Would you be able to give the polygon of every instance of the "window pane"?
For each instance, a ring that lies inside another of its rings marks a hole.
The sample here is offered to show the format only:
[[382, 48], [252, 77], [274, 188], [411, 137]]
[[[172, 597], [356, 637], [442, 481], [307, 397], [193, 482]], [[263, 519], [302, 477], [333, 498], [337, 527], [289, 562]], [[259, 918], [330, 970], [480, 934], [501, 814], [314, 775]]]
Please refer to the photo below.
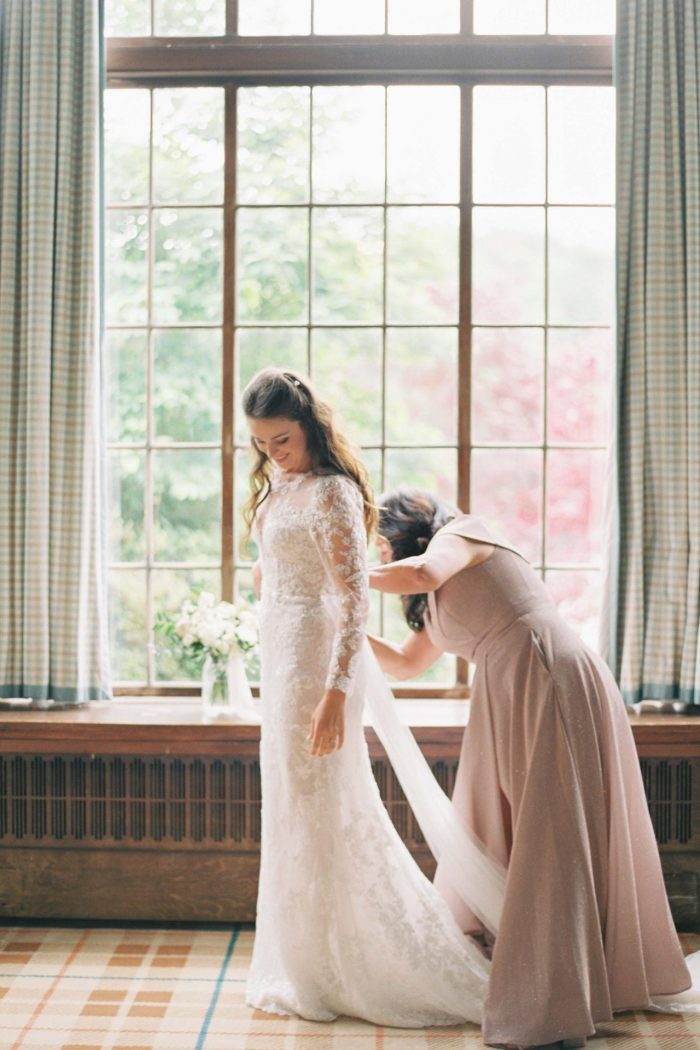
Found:
[[548, 31], [553, 34], [578, 34], [591, 35], [615, 33], [615, 0], [588, 0], [584, 3], [579, 0], [549, 0], [548, 23]]
[[147, 637], [146, 614], [146, 572], [138, 570], [111, 570], [109, 574], [109, 620], [110, 652], [114, 681], [144, 681], [147, 676], [147, 654], [146, 645]]
[[541, 560], [542, 502], [542, 455], [541, 451], [509, 449], [490, 450], [476, 449], [472, 455], [472, 477], [471, 508], [473, 513], [485, 517], [505, 539], [513, 543], [535, 565]]
[[384, 0], [355, 0], [351, 3], [338, 3], [338, 0], [314, 0], [314, 32], [318, 34], [376, 34], [384, 32], [384, 23], [385, 7]]
[[552, 329], [549, 334], [548, 349], [548, 435], [551, 442], [586, 442], [606, 444], [609, 437], [609, 420], [612, 397], [612, 370], [613, 358], [612, 331], [608, 329]]
[[543, 433], [543, 409], [544, 335], [542, 329], [487, 329], [475, 328], [473, 332], [472, 355], [472, 434], [474, 442], [541, 442]]
[[254, 593], [252, 574], [251, 570], [247, 569], [238, 569], [235, 573], [235, 581], [234, 602], [253, 605], [256, 600]]
[[324, 329], [312, 331], [312, 379], [321, 397], [337, 409], [342, 421], [343, 430], [355, 445], [381, 442], [381, 424], [382, 336], [381, 329]]
[[387, 214], [387, 318], [390, 322], [431, 324], [436, 323], [454, 324], [458, 318], [458, 249], [459, 209], [448, 207], [423, 208], [389, 208]]
[[589, 563], [598, 561], [601, 539], [601, 513], [606, 461], [606, 453], [600, 451], [551, 449], [548, 454], [546, 559], [548, 565], [559, 563]]
[[614, 214], [611, 208], [557, 208], [549, 208], [548, 234], [549, 242], [548, 287], [549, 322], [555, 324], [610, 324], [613, 316], [614, 276]]
[[128, 449], [108, 451], [108, 474], [111, 512], [109, 527], [109, 539], [110, 561], [146, 561], [144, 498], [145, 472], [145, 452]]
[[311, 0], [238, 0], [239, 14], [239, 34], [244, 35], [301, 35], [310, 33], [311, 23]]
[[554, 570], [545, 572], [545, 581], [563, 617], [580, 635], [585, 642], [597, 652], [599, 645], [599, 621], [601, 605], [601, 576], [599, 571], [576, 571]]
[[478, 34], [508, 35], [525, 34], [544, 34], [546, 29], [546, 0], [474, 0], [474, 32]]
[[108, 440], [114, 442], [144, 442], [146, 437], [146, 392], [147, 336], [144, 330], [109, 331], [106, 336], [106, 347], [108, 406]]
[[459, 0], [431, 0], [430, 5], [423, 0], [389, 0], [388, 11], [389, 16], [388, 31], [392, 34], [413, 34], [458, 33], [460, 29], [460, 19]]
[[147, 263], [148, 223], [147, 214], [142, 211], [119, 210], [108, 210], [106, 222], [106, 323], [145, 323], [147, 319]]
[[236, 185], [237, 200], [241, 203], [254, 204], [264, 203], [275, 204], [307, 203], [309, 199], [309, 146], [310, 90], [306, 87], [285, 87], [240, 88], [237, 93], [237, 139], [238, 143]]
[[[209, 591], [216, 596], [220, 595], [221, 579], [220, 570], [189, 569], [181, 570], [153, 570], [153, 601], [154, 617], [159, 610], [176, 615], [184, 600], [193, 596], [194, 589]], [[194, 671], [185, 661], [179, 660], [165, 646], [161, 637], [156, 636], [155, 672], [157, 681], [201, 681], [201, 672]]]
[[[383, 595], [384, 615], [384, 627], [383, 636], [389, 640], [400, 644], [410, 635], [411, 631], [406, 622], [402, 607], [400, 595]], [[454, 685], [456, 664], [455, 657], [450, 654], [444, 654], [432, 667], [422, 674], [409, 680], [403, 680], [399, 684], [403, 686], [412, 682], [421, 684]]]
[[440, 498], [455, 505], [457, 497], [457, 450], [443, 449], [410, 449], [406, 450], [388, 449], [385, 455], [385, 488], [389, 490], [404, 485], [425, 488]]
[[615, 164], [614, 89], [606, 87], [550, 87], [548, 91], [548, 121], [549, 129], [548, 152], [548, 200], [554, 203], [596, 203], [613, 204], [615, 197]]
[[324, 208], [313, 210], [313, 266], [314, 278], [313, 321], [318, 322], [352, 321], [359, 322], [382, 322], [382, 307], [383, 213], [381, 208]]
[[473, 209], [473, 320], [479, 324], [535, 324], [544, 322], [544, 208], [491, 208], [479, 207]]
[[[381, 636], [382, 631], [381, 626], [381, 594], [375, 590], [370, 590], [369, 595], [369, 607], [366, 625], [366, 632]], [[368, 555], [368, 561], [373, 564], [379, 561], [378, 553], [374, 548], [370, 548]]]
[[250, 495], [249, 481], [252, 464], [257, 458], [249, 445], [244, 449], [235, 452], [235, 515], [234, 519], [235, 537], [234, 551], [238, 559], [243, 562], [255, 560], [259, 554], [258, 549], [253, 539], [246, 540], [247, 527], [243, 517], [243, 508]]
[[193, 36], [200, 35], [222, 35], [225, 31], [225, 0], [196, 0], [196, 4], [190, 0], [153, 0], [154, 8], [155, 35]]
[[413, 444], [442, 444], [457, 443], [457, 360], [458, 338], [456, 329], [402, 328], [387, 330], [386, 397], [386, 437], [389, 442]]
[[545, 196], [545, 93], [543, 87], [515, 86], [482, 86], [474, 88], [473, 118], [473, 193], [475, 201], [492, 203], [543, 203]]
[[156, 440], [166, 442], [221, 441], [221, 333], [219, 329], [167, 329], [154, 332], [153, 412]]
[[269, 209], [240, 209], [237, 214], [237, 238], [238, 260], [236, 269], [238, 282], [237, 311], [239, 320], [251, 322], [303, 322], [307, 320], [308, 308], [307, 294], [308, 278], [308, 235], [309, 215], [306, 209], [273, 208]]
[[149, 200], [149, 140], [150, 118], [150, 92], [142, 89], [111, 89], [104, 92], [105, 178], [105, 193], [107, 203], [147, 204]]
[[157, 89], [154, 93], [153, 176], [154, 200], [163, 203], [220, 203], [223, 199], [223, 90], [219, 88], [180, 88], [176, 89]]
[[221, 453], [215, 450], [186, 449], [188, 450], [153, 452], [154, 502], [154, 536], [155, 558], [160, 561], [219, 561], [221, 546]]
[[381, 492], [383, 487], [382, 482], [382, 453], [380, 449], [362, 449], [361, 453], [363, 461], [369, 473], [372, 486], [376, 494]]
[[306, 329], [261, 328], [239, 330], [237, 334], [238, 394], [234, 411], [237, 424], [236, 429], [236, 439], [239, 443], [248, 444], [249, 436], [244, 415], [240, 403], [240, 396], [248, 383], [258, 371], [265, 367], [272, 366], [295, 370], [305, 374], [308, 370], [308, 359], [307, 350], [308, 338]]
[[312, 176], [314, 201], [328, 203], [381, 203], [384, 199], [384, 87], [314, 87], [313, 96], [313, 157]]
[[153, 283], [153, 315], [156, 322], [162, 324], [192, 321], [216, 322], [221, 318], [222, 246], [222, 214], [220, 209], [184, 209], [154, 211], [155, 233], [155, 253]]
[[396, 203], [456, 203], [459, 199], [460, 101], [459, 87], [454, 86], [393, 86], [388, 88], [387, 109], [388, 140], [387, 149], [388, 156], [387, 185], [388, 201]]
[[146, 36], [150, 34], [150, 0], [105, 0], [105, 37], [136, 36]]

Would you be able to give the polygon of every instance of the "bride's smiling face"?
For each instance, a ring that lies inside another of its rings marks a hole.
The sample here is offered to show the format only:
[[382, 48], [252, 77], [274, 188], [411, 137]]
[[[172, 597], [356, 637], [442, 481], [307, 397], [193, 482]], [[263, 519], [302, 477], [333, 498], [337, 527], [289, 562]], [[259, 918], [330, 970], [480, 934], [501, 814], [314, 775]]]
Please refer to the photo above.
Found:
[[255, 419], [248, 416], [247, 421], [253, 443], [258, 450], [285, 471], [302, 472], [310, 469], [311, 461], [305, 432], [298, 421], [282, 417], [274, 417], [266, 419]]

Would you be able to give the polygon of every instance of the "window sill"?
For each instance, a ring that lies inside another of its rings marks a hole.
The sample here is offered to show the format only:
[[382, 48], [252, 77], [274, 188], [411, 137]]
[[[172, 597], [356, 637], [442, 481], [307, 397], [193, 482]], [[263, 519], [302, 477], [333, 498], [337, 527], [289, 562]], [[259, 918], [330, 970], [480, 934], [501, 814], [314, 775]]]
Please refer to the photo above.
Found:
[[[56, 750], [83, 753], [87, 750], [108, 750], [112, 752], [127, 749], [159, 751], [167, 753], [231, 753], [240, 746], [257, 747], [260, 737], [259, 725], [224, 722], [202, 722], [200, 698], [124, 696], [114, 700], [93, 702], [75, 709], [47, 710], [10, 709], [9, 703], [0, 708], [0, 737], [3, 751], [25, 750], [29, 744], [43, 751]], [[412, 728], [419, 743], [452, 744], [460, 740], [469, 715], [469, 702], [464, 700], [403, 698], [395, 701], [401, 721]], [[640, 754], [662, 745], [666, 754], [688, 754], [689, 745], [700, 754], [700, 718], [664, 713], [636, 714], [630, 710], [629, 719]], [[376, 742], [376, 736], [365, 718], [368, 740]]]

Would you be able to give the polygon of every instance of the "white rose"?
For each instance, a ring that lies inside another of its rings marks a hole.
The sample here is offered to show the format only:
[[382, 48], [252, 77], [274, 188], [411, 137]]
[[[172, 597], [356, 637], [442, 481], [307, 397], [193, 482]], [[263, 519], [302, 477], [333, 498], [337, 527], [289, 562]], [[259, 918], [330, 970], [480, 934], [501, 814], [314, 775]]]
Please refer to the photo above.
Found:
[[209, 623], [205, 622], [200, 626], [199, 635], [202, 644], [209, 647], [215, 646], [219, 639], [220, 631]]
[[198, 604], [200, 608], [213, 608], [216, 602], [215, 596], [210, 592], [204, 591], [199, 594]]
[[245, 645], [254, 646], [257, 642], [257, 631], [249, 625], [240, 625], [236, 633], [238, 640]]

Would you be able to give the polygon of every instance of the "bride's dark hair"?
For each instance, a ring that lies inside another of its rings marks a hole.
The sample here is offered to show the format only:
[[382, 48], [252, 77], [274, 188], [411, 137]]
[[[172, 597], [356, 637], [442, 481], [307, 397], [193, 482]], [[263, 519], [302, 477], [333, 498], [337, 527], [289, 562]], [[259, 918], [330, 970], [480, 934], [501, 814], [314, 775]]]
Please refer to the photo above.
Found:
[[[341, 474], [355, 482], [363, 498], [365, 530], [369, 539], [377, 527], [377, 510], [367, 470], [352, 445], [336, 427], [331, 407], [317, 395], [308, 378], [294, 371], [268, 367], [257, 373], [242, 393], [242, 405], [245, 416], [255, 419], [282, 418], [298, 421], [305, 434], [313, 471], [319, 474]], [[250, 440], [254, 458], [250, 476], [250, 496], [242, 509], [249, 533], [258, 508], [270, 492], [271, 460]]]
[[[437, 531], [460, 513], [457, 508], [436, 498], [426, 490], [410, 487], [401, 487], [381, 495], [379, 502], [379, 535], [387, 541], [391, 547], [393, 560], [398, 560], [422, 554]], [[413, 631], [421, 631], [424, 626], [424, 615], [427, 604], [427, 594], [401, 595], [404, 616], [409, 626]]]

